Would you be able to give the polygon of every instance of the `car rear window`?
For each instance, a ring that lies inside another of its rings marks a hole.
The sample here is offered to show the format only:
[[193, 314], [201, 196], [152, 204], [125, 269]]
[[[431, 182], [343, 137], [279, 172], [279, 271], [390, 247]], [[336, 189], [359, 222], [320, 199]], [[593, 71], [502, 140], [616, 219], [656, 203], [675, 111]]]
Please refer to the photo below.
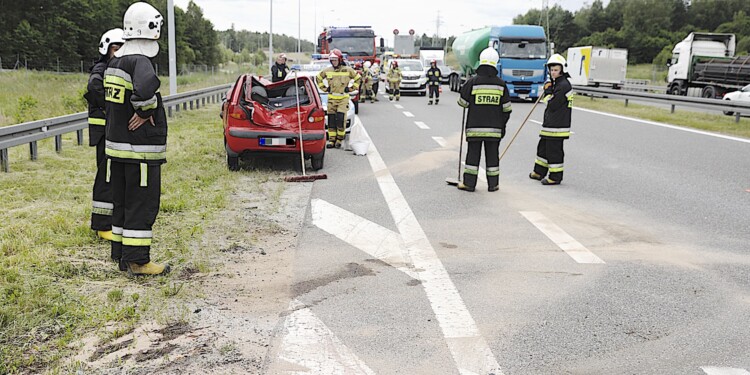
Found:
[[[298, 86], [295, 86], [295, 81], [290, 80], [280, 85], [276, 85], [271, 87], [267, 87], [253, 77], [245, 86], [243, 96], [245, 102], [257, 101], [271, 110], [297, 107], [297, 94], [294, 87], [298, 87], [300, 105], [308, 105], [312, 102], [310, 96], [311, 88], [307, 79], [302, 79], [298, 80]], [[255, 91], [252, 87], [256, 87]]]

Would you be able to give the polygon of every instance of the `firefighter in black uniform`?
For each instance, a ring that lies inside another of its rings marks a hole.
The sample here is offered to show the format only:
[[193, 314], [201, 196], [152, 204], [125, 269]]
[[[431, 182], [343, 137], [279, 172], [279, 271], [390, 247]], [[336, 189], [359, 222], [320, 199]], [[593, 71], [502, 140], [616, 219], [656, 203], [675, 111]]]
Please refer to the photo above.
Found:
[[284, 80], [289, 72], [289, 69], [286, 64], [287, 60], [286, 54], [281, 53], [277, 58], [275, 64], [271, 68], [272, 82], [276, 82]]
[[108, 31], [102, 35], [98, 49], [100, 54], [100, 58], [91, 69], [86, 92], [84, 96], [88, 103], [89, 145], [96, 148], [96, 160], [97, 170], [93, 187], [93, 195], [91, 221], [91, 228], [97, 232], [98, 236], [106, 240], [112, 240], [112, 216], [113, 206], [110, 185], [106, 180], [107, 168], [107, 161], [105, 153], [105, 127], [106, 123], [105, 110], [104, 74], [109, 60], [113, 58], [114, 54], [124, 42], [122, 29], [117, 28]]
[[555, 54], [547, 61], [547, 66], [551, 79], [551, 83], [545, 90], [543, 99], [547, 104], [539, 140], [534, 168], [529, 177], [535, 180], [540, 180], [543, 185], [559, 185], [563, 179], [564, 155], [563, 144], [564, 140], [569, 138], [570, 132], [573, 94], [572, 87], [568, 79], [569, 75], [565, 72], [566, 62], [560, 54]]
[[428, 105], [433, 105], [433, 93], [436, 98], [435, 101], [436, 106], [439, 102], [439, 93], [441, 78], [441, 72], [437, 65], [436, 60], [432, 59], [430, 63], [431, 67], [427, 72], [428, 85], [429, 89], [429, 98]]
[[126, 270], [132, 275], [157, 275], [169, 273], [169, 266], [151, 262], [150, 249], [152, 238], [152, 228], [159, 210], [161, 182], [161, 165], [166, 162], [167, 123], [161, 95], [159, 91], [160, 81], [156, 74], [151, 60], [159, 51], [158, 40], [164, 19], [155, 8], [144, 2], [131, 4], [124, 16], [124, 35], [125, 43], [117, 52], [105, 71], [104, 83], [106, 102], [106, 153], [110, 160], [110, 182], [112, 187], [114, 208], [112, 220], [112, 258], [118, 262], [122, 271]]
[[466, 122], [466, 136], [468, 144], [463, 180], [457, 187], [461, 190], [473, 192], [476, 186], [481, 156], [482, 144], [484, 144], [485, 152], [486, 173], [489, 192], [499, 190], [499, 146], [512, 110], [508, 90], [505, 82], [497, 76], [498, 72], [496, 67], [499, 56], [496, 50], [492, 48], [487, 48], [480, 53], [480, 65], [477, 69], [477, 75], [468, 80], [461, 89], [458, 104], [468, 110]]

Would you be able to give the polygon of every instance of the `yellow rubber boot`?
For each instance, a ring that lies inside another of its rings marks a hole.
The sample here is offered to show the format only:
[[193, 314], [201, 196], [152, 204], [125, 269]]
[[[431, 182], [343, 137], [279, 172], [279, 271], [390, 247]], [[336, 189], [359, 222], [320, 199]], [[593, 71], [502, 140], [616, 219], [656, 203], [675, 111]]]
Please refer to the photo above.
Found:
[[163, 265], [152, 262], [150, 262], [143, 265], [139, 265], [135, 263], [128, 263], [128, 274], [131, 276], [147, 276], [149, 275], [154, 276], [161, 275], [165, 275], [171, 271], [171, 267], [168, 265]]
[[111, 241], [113, 237], [112, 236], [112, 231], [110, 230], [108, 231], [97, 231], [97, 235], [101, 238], [105, 240]]

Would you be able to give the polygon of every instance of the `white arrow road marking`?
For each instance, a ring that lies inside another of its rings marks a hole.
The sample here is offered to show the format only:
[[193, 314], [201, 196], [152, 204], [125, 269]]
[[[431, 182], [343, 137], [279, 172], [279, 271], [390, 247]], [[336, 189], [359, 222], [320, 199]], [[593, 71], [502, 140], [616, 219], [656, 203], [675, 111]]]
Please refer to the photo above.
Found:
[[287, 374], [295, 374], [346, 375], [353, 374], [374, 375], [375, 373], [338, 339], [330, 329], [307, 308], [295, 299], [290, 305], [290, 310], [294, 310], [287, 317], [284, 323], [284, 327], [287, 333], [283, 339], [279, 355], [280, 359], [305, 368], [305, 370], [297, 369], [283, 372]]
[[750, 372], [744, 369], [737, 368], [719, 367], [715, 367], [705, 366], [700, 368], [707, 374], [710, 375], [750, 375]]
[[414, 116], [411, 112], [405, 111], [402, 113], [407, 117], [414, 117]]
[[[427, 126], [424, 122], [418, 121], [413, 122], [421, 129], [430, 129], [428, 125]], [[407, 113], [406, 111], [405, 113]]]
[[403, 195], [373, 143], [371, 143], [367, 156], [382, 193], [408, 251], [408, 255], [418, 273], [419, 278], [439, 324], [460, 374], [502, 375], [502, 371], [488, 345], [480, 333], [473, 318], [469, 312], [451, 279]]
[[447, 141], [442, 137], [437, 136], [433, 136], [432, 139], [439, 144], [442, 148], [446, 148], [447, 146]]
[[404, 109], [404, 107], [403, 106], [398, 104], [394, 104], [394, 107], [398, 109]]
[[577, 263], [596, 264], [604, 264], [604, 261], [590, 251], [541, 213], [533, 211], [519, 211], [523, 216], [543, 233], [559, 247], [575, 260]]
[[400, 235], [379, 225], [321, 199], [312, 199], [311, 204], [312, 216], [314, 225], [372, 256], [383, 261], [405, 273], [413, 278], [418, 279], [416, 272], [410, 268], [411, 263], [407, 257], [407, 252]]

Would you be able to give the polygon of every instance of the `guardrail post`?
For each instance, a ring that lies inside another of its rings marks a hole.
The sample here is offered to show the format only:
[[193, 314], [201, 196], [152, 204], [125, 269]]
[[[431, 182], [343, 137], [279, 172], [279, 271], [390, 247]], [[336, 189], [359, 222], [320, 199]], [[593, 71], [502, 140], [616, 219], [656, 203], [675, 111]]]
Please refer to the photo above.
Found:
[[625, 107], [629, 106], [628, 105], [629, 100], [627, 99], [625, 99]]
[[202, 104], [205, 108], [206, 102], [206, 98], [204, 97], [200, 100], [202, 100]]
[[175, 111], [178, 112], [180, 111], [180, 104], [177, 104], [175, 107]]
[[60, 153], [62, 150], [62, 135], [56, 135], [54, 139], [55, 145], [55, 149], [57, 153]]
[[77, 137], [77, 143], [79, 146], [83, 145], [83, 131], [82, 129], [76, 131]]
[[36, 161], [38, 156], [38, 151], [37, 142], [35, 141], [29, 143], [30, 149], [30, 157], [32, 161]]
[[200, 107], [200, 99], [196, 99], [196, 109], [199, 109]]
[[190, 100], [189, 103], [190, 110], [193, 110], [193, 100]]
[[172, 107], [170, 106], [167, 107], [168, 117], [171, 118], [172, 116]]
[[736, 112], [735, 115], [735, 122], [739, 123], [741, 114], [738, 112]]
[[674, 113], [675, 111], [675, 107], [676, 107], [673, 103], [671, 106], [671, 113]]
[[182, 105], [183, 103], [183, 110], [187, 111], [185, 110], [187, 110], [187, 102], [183, 102]]
[[1, 165], [3, 171], [7, 173], [9, 170], [8, 150], [6, 149], [1, 149], [0, 152], [0, 167]]

